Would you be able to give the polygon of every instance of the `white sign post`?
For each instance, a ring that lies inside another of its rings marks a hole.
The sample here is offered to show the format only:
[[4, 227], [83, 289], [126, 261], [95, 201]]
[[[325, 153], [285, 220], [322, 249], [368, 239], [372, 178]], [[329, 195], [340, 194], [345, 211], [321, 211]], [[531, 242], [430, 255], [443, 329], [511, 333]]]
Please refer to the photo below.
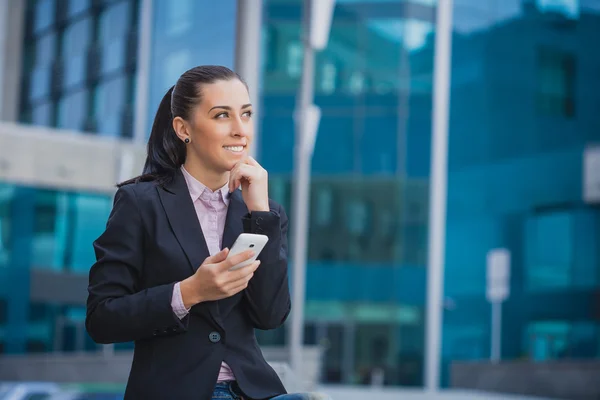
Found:
[[491, 345], [490, 358], [493, 363], [499, 362], [501, 357], [502, 308], [502, 303], [508, 298], [510, 290], [510, 252], [506, 249], [493, 249], [488, 252], [487, 257], [487, 285], [486, 296], [492, 307], [491, 330]]
[[600, 203], [600, 145], [591, 145], [586, 148], [583, 155], [583, 198], [586, 203], [591, 204]]

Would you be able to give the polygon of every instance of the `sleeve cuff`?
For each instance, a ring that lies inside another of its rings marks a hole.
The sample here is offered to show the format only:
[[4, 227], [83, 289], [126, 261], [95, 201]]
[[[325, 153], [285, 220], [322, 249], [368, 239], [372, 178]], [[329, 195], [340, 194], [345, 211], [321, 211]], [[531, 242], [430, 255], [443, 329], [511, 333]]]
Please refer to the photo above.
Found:
[[246, 214], [243, 218], [243, 222], [244, 232], [246, 233], [267, 234], [274, 227], [279, 228], [280, 215], [276, 211], [273, 210], [269, 211], [257, 211]]
[[182, 297], [181, 292], [180, 286], [180, 282], [177, 282], [174, 286], [171, 304], [174, 313], [180, 320], [184, 318], [188, 314], [190, 310], [185, 308]]

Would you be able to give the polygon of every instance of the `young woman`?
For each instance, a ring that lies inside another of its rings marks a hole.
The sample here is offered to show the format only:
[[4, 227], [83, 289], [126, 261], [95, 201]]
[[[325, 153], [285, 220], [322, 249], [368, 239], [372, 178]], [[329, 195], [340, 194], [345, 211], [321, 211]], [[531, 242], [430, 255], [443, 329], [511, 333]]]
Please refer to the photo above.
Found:
[[[270, 399], [287, 400], [328, 398], [317, 394], [287, 394], [277, 375], [264, 359], [255, 338], [254, 329], [275, 329], [283, 324], [291, 309], [287, 272], [287, 239], [288, 219], [282, 207], [268, 198], [268, 174], [248, 153], [253, 137], [252, 110], [246, 85], [238, 75], [224, 66], [200, 66], [185, 72], [163, 98], [156, 115], [148, 144], [148, 153], [143, 175], [119, 185], [105, 232], [94, 242], [97, 261], [90, 270], [86, 325], [89, 334], [97, 343], [135, 342], [134, 357], [124, 399]], [[269, 239], [257, 262], [230, 272], [231, 267], [252, 257], [250, 251], [228, 258], [228, 250], [241, 232], [265, 234]]]

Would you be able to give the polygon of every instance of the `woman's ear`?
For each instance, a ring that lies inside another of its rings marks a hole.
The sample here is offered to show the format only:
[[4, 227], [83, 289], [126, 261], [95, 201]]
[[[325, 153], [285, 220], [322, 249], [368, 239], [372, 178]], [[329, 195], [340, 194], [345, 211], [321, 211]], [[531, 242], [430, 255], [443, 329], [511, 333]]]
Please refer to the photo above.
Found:
[[189, 135], [187, 129], [185, 121], [180, 117], [178, 116], [173, 119], [173, 128], [176, 134], [179, 138], [179, 139], [183, 141], [187, 138], [189, 139]]

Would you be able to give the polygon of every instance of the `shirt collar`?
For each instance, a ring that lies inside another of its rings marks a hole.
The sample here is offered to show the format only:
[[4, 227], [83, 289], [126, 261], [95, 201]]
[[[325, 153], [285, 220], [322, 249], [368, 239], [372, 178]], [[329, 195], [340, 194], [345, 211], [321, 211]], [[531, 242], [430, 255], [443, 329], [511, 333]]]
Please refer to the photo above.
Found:
[[[193, 202], [199, 199], [206, 190], [209, 193], [215, 193], [191, 175], [182, 164], [181, 169], [189, 191], [191, 197]], [[220, 193], [220, 196], [226, 206], [229, 204], [229, 195], [228, 184], [226, 184], [216, 191]]]

